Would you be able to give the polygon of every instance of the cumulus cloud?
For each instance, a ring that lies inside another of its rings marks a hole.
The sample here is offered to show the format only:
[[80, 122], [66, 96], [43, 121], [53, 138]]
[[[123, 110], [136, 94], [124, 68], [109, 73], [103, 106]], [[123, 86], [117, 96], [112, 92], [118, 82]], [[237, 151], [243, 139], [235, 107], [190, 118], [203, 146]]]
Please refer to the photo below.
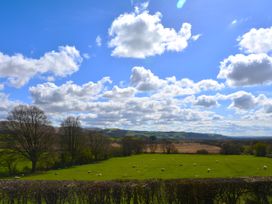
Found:
[[63, 77], [70, 75], [78, 70], [81, 62], [82, 62], [82, 58], [79, 51], [75, 47], [67, 46], [61, 46], [58, 51], [54, 51], [48, 52], [38, 59], [28, 58], [20, 54], [16, 54], [11, 56], [4, 54], [0, 52], [0, 78], [5, 78], [11, 85], [16, 87], [20, 87], [24, 85], [32, 78], [37, 75], [50, 74], [54, 76]]
[[54, 112], [58, 112], [72, 110], [83, 110], [87, 105], [85, 102], [97, 100], [101, 95], [105, 87], [105, 83], [111, 83], [110, 77], [105, 77], [96, 83], [91, 82], [81, 85], [81, 86], [76, 84], [71, 81], [66, 82], [66, 83], [59, 86], [53, 83], [49, 82], [28, 88], [33, 99], [33, 103], [41, 106]]
[[220, 67], [220, 71], [218, 75], [218, 79], [225, 79], [229, 86], [246, 86], [266, 84], [270, 84], [272, 81], [272, 57], [266, 54], [252, 54], [248, 55], [239, 54], [230, 56], [222, 61]]
[[166, 82], [155, 75], [150, 70], [143, 67], [135, 67], [133, 68], [132, 69], [132, 73], [130, 79], [131, 84], [136, 88], [141, 91], [149, 91], [156, 90], [165, 85], [166, 85]]
[[107, 98], [113, 99], [122, 100], [133, 97], [136, 93], [137, 91], [136, 89], [132, 87], [120, 88], [118, 86], [114, 86], [112, 90], [105, 92], [103, 96]]
[[194, 103], [195, 105], [204, 107], [209, 108], [218, 106], [218, 103], [216, 99], [214, 98], [216, 97], [210, 96], [202, 95], [198, 97], [197, 97]]
[[258, 102], [257, 98], [253, 95], [253, 94], [242, 91], [240, 91], [233, 94], [230, 95], [230, 96], [232, 99], [232, 104], [230, 106], [231, 108], [235, 108], [243, 110], [247, 110], [255, 108]]
[[260, 29], [253, 28], [242, 36], [237, 39], [239, 42], [240, 49], [248, 53], [268, 53], [272, 51], [272, 27], [268, 28], [258, 28]]
[[[139, 58], [144, 58], [156, 55], [160, 55], [166, 51], [180, 52], [185, 49], [188, 45], [188, 41], [192, 38], [191, 30], [192, 26], [188, 23], [183, 23], [179, 31], [177, 31], [174, 29], [165, 27], [161, 22], [162, 15], [159, 11], [153, 15], [148, 12], [145, 7], [142, 9], [136, 8], [134, 12], [130, 13], [126, 13], [121, 15], [114, 20], [109, 30], [109, 34], [111, 38], [109, 43], [109, 47], [113, 48], [112, 56], [122, 57]], [[193, 39], [196, 40], [200, 37], [196, 35]]]

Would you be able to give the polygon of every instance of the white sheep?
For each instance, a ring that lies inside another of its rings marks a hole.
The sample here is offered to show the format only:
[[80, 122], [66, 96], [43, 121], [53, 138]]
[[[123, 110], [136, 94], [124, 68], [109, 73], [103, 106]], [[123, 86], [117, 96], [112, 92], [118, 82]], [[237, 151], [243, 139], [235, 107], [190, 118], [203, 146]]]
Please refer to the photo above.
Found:
[[264, 170], [267, 170], [267, 166], [265, 164], [263, 167]]
[[207, 172], [210, 173], [211, 169], [209, 168], [208, 167]]
[[102, 173], [98, 173], [97, 176], [102, 176]]

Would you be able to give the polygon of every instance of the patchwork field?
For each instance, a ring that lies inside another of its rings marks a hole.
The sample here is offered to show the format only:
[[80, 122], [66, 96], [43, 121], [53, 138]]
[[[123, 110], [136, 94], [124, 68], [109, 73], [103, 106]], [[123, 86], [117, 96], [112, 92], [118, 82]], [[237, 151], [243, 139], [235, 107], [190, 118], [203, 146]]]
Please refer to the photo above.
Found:
[[262, 157], [246, 156], [242, 155], [238, 156], [210, 155], [193, 155], [175, 154], [171, 155], [155, 154], [142, 154], [144, 155], [139, 155], [127, 157], [113, 158], [109, 160], [93, 164], [78, 166], [60, 170], [49, 171], [44, 173], [22, 178], [22, 179], [33, 180], [104, 180], [127, 179], [143, 179], [160, 178], [164, 179], [179, 178], [207, 178], [226, 177], [228, 178], [233, 177], [256, 176], [272, 176], [272, 159]]

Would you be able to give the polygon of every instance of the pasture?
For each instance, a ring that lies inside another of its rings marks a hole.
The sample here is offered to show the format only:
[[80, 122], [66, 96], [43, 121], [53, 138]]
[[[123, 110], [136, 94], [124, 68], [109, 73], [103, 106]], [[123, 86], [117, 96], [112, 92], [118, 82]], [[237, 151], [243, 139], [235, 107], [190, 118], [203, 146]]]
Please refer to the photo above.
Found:
[[114, 158], [104, 161], [92, 164], [77, 166], [59, 170], [53, 170], [46, 172], [21, 178], [27, 180], [102, 180], [145, 179], [151, 179], [155, 178], [166, 179], [191, 178], [227, 178], [253, 176], [272, 176], [272, 159], [263, 157], [258, 157], [242, 155], [229, 156], [223, 155], [200, 155], [178, 154], [172, 154], [168, 155], [162, 154], [143, 154], [127, 157], [122, 157]]

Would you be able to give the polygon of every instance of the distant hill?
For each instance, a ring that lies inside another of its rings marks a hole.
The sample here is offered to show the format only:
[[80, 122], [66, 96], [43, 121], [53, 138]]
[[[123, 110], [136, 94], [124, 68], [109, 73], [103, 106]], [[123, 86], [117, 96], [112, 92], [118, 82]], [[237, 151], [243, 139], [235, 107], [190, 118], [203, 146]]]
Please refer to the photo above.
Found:
[[171, 131], [167, 132], [155, 131], [135, 131], [131, 130], [113, 129], [95, 129], [95, 131], [101, 132], [106, 135], [112, 137], [122, 137], [126, 136], [145, 137], [155, 136], [158, 138], [168, 138], [177, 139], [196, 140], [219, 140], [228, 139], [228, 137], [222, 135], [216, 134], [197, 133], [189, 132], [177, 132]]

